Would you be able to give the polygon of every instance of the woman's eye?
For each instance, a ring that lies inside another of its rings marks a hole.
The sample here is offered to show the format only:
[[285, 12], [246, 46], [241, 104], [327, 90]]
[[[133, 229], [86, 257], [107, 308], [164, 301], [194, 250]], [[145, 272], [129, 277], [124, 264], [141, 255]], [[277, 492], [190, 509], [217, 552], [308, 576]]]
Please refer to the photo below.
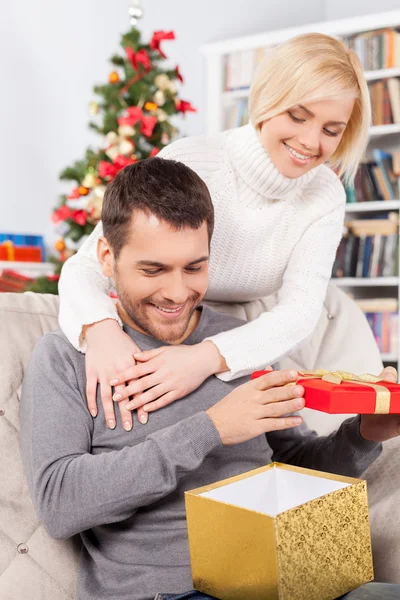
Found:
[[340, 133], [336, 132], [326, 129], [324, 129], [325, 134], [329, 136], [334, 137], [338, 136], [339, 134]]
[[288, 113], [290, 117], [293, 121], [297, 123], [301, 123], [305, 122], [305, 119], [302, 119], [297, 117], [292, 113], [289, 110]]

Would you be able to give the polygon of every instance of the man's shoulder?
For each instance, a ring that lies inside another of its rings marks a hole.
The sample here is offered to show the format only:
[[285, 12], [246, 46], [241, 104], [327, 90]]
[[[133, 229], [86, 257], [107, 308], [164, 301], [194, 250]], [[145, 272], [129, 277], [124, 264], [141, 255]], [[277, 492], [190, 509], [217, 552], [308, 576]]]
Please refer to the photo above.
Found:
[[207, 306], [203, 306], [204, 316], [203, 322], [204, 322], [201, 332], [202, 337], [204, 338], [215, 335], [222, 332], [231, 330], [245, 324], [245, 321], [226, 313], [224, 313]]
[[41, 359], [47, 356], [54, 360], [58, 357], [66, 359], [70, 358], [73, 362], [81, 353], [76, 350], [69, 341], [60, 328], [43, 335], [37, 343], [33, 351], [32, 356], [33, 359]]

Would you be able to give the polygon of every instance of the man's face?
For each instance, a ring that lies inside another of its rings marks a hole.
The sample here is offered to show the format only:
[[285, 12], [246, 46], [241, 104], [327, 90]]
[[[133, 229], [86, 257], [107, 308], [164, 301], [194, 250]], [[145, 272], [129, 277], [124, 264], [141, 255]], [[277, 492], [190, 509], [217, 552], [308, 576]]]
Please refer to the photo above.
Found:
[[184, 339], [195, 310], [205, 295], [208, 285], [208, 273], [209, 241], [206, 221], [198, 230], [187, 227], [177, 230], [153, 215], [147, 215], [140, 211], [135, 211], [132, 217], [130, 236], [127, 243], [122, 249], [118, 259], [114, 260], [110, 249], [104, 254], [108, 242], [103, 238], [99, 246], [99, 258], [105, 274], [113, 279], [118, 293], [120, 304], [134, 327], [146, 334], [166, 343], [178, 343]]

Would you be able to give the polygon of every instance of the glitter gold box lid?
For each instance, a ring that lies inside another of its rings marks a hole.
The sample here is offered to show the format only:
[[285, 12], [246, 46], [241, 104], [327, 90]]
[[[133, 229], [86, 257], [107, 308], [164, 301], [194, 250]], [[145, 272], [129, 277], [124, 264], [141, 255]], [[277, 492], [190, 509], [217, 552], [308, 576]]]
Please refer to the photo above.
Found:
[[362, 480], [276, 463], [209, 485], [186, 492], [185, 496], [193, 583], [195, 589], [223, 600], [332, 600], [373, 579], [373, 573], [366, 484]]

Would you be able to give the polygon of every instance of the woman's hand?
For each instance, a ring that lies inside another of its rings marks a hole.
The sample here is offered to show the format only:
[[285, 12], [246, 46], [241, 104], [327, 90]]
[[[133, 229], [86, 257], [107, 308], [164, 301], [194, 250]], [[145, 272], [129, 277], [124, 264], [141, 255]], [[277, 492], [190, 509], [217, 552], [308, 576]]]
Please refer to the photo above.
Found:
[[[107, 424], [110, 429], [115, 429], [116, 423], [110, 381], [115, 373], [135, 366], [134, 354], [141, 351], [128, 335], [123, 331], [115, 320], [108, 319], [86, 327], [84, 333], [87, 344], [86, 361], [86, 392], [88, 408], [92, 416], [97, 416], [96, 392], [98, 383], [100, 384], [101, 398]], [[132, 412], [126, 409], [127, 401], [118, 403], [124, 429], [128, 431], [132, 430]], [[143, 423], [147, 422], [147, 414], [141, 409], [138, 413], [139, 420]], [[121, 392], [126, 389], [124, 381], [115, 387], [115, 393]]]
[[127, 386], [115, 392], [113, 398], [117, 401], [123, 401], [130, 396], [134, 396], [134, 399], [126, 404], [125, 408], [130, 410], [142, 407], [144, 411], [151, 412], [167, 405], [187, 395], [192, 391], [197, 389], [209, 376], [229, 369], [216, 346], [210, 340], [192, 346], [186, 345], [168, 346], [142, 352], [134, 355], [137, 364], [118, 374], [115, 380], [119, 383], [130, 381]]

